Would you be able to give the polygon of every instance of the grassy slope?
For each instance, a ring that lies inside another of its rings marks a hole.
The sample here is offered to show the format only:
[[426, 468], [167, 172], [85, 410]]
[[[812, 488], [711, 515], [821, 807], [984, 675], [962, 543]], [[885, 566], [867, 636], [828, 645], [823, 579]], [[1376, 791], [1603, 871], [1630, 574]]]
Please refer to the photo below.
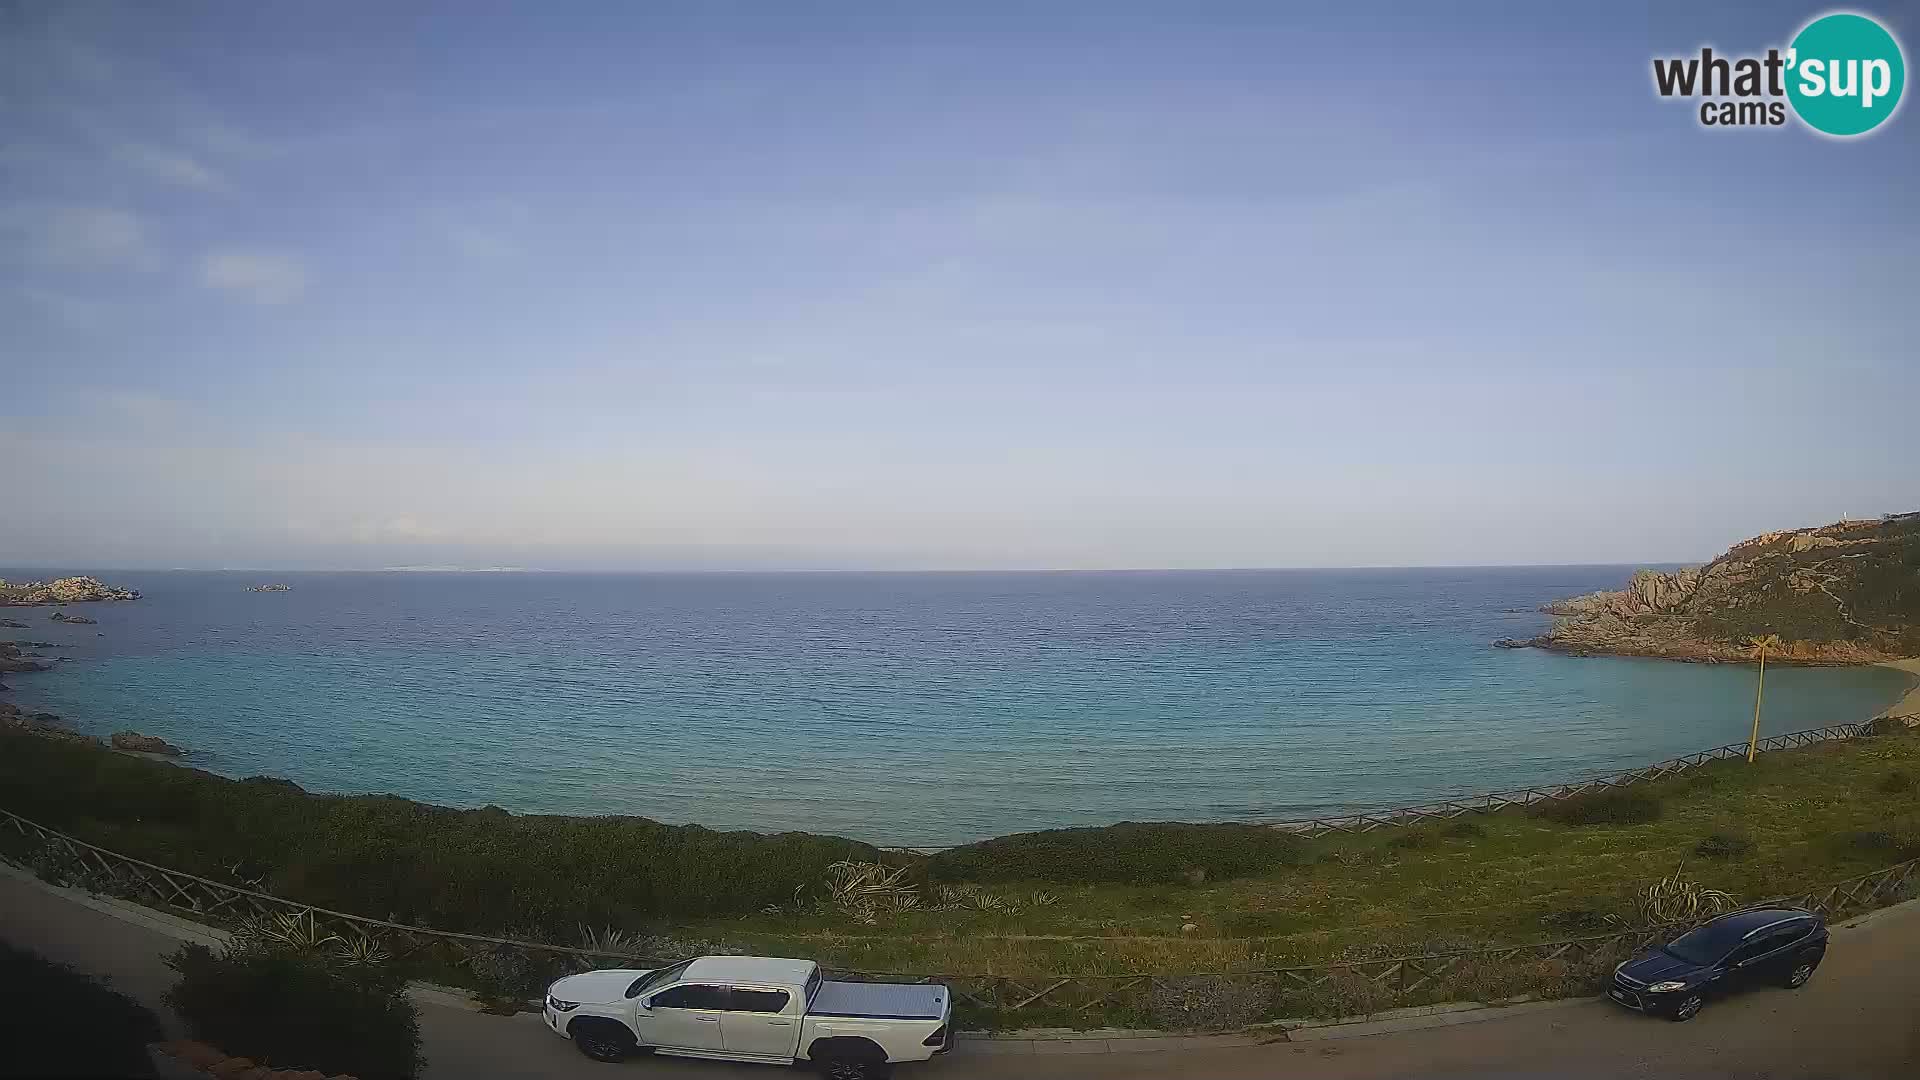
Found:
[[[1920, 518], [1867, 523], [1831, 531], [1832, 538], [1850, 542], [1842, 547], [1818, 547], [1800, 552], [1791, 551], [1791, 537], [1780, 537], [1763, 544], [1743, 543], [1720, 558], [1752, 564], [1752, 576], [1738, 591], [1736, 606], [1717, 600], [1694, 614], [1697, 631], [1707, 638], [1738, 641], [1773, 632], [1787, 641], [1855, 641], [1902, 655], [1920, 655]], [[1827, 590], [1796, 591], [1787, 580], [1796, 570], [1828, 580]]]
[[[1665, 811], [1653, 824], [1571, 827], [1517, 811], [1475, 818], [1485, 835], [1452, 835], [1446, 824], [1308, 841], [1294, 865], [1276, 865], [1246, 878], [1197, 886], [1088, 884], [1036, 879], [993, 886], [1013, 900], [1038, 888], [1060, 893], [1059, 903], [1014, 914], [921, 912], [886, 916], [869, 928], [826, 914], [705, 923], [698, 930], [773, 951], [796, 952], [862, 969], [1014, 974], [1043, 972], [1208, 971], [1284, 966], [1338, 956], [1388, 955], [1496, 941], [1537, 940], [1601, 932], [1603, 914], [1628, 914], [1633, 891], [1685, 863], [1690, 874], [1747, 901], [1792, 892], [1920, 855], [1920, 802], [1913, 790], [1881, 790], [1890, 775], [1920, 776], [1920, 736], [1904, 734], [1760, 756], [1753, 766], [1729, 761], [1648, 786]], [[1753, 839], [1753, 851], [1733, 861], [1705, 860], [1693, 850], [1708, 833], [1741, 828]]]
[[[795, 887], [816, 885], [829, 861], [876, 854], [850, 842], [796, 834], [768, 837], [664, 826], [635, 819], [574, 819], [449, 810], [390, 798], [320, 798], [277, 784], [234, 781], [86, 747], [14, 735], [0, 736], [0, 805], [115, 849], [224, 879], [223, 866], [240, 861], [277, 893], [327, 906], [453, 929], [534, 933], [571, 940], [577, 921], [661, 931], [864, 969], [986, 973], [1208, 971], [1279, 966], [1322, 959], [1593, 933], [1605, 912], [1626, 913], [1631, 891], [1687, 862], [1690, 873], [1748, 900], [1789, 892], [1920, 855], [1920, 801], [1888, 777], [1920, 777], [1920, 734], [1904, 733], [1719, 764], [1649, 786], [1665, 812], [1651, 824], [1571, 826], [1516, 812], [1474, 818], [1479, 834], [1443, 825], [1305, 840], [1242, 826], [1119, 827], [1006, 837], [931, 861], [920, 873], [941, 879], [971, 878], [1021, 905], [1020, 913], [908, 911], [864, 926], [833, 910], [762, 915], [765, 904], [791, 904]], [[1742, 827], [1755, 847], [1739, 860], [1707, 861], [1692, 851], [1709, 832]], [[1035, 906], [1036, 890], [1057, 895], [1056, 904]]]

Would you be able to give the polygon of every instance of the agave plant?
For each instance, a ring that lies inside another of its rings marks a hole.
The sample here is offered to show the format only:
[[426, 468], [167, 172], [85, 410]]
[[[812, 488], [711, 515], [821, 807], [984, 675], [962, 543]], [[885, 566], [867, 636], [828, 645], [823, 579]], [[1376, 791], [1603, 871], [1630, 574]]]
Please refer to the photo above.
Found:
[[379, 940], [370, 935], [356, 933], [346, 937], [337, 938], [337, 943], [332, 950], [334, 958], [344, 965], [366, 967], [377, 966], [386, 963], [391, 957]]
[[1676, 867], [1676, 872], [1648, 886], [1637, 895], [1636, 901], [1643, 920], [1650, 925], [1668, 925], [1698, 922], [1732, 909], [1736, 905], [1735, 897], [1724, 891], [1707, 888], [1696, 881], [1682, 877], [1682, 867]]
[[646, 952], [646, 940], [639, 936], [606, 925], [596, 930], [581, 923], [579, 927], [578, 947], [584, 952], [592, 955], [575, 955], [571, 961], [581, 972], [604, 966], [609, 954], [622, 957], [636, 957]]
[[906, 880], [910, 868], [846, 860], [829, 865], [825, 884], [829, 903], [845, 912], [861, 923], [873, 924], [879, 912], [905, 910], [918, 906], [919, 898], [915, 886]]
[[233, 933], [238, 941], [303, 952], [320, 952], [342, 942], [339, 936], [326, 931], [318, 925], [316, 916], [311, 910], [299, 913], [282, 913], [259, 916], [243, 920]]

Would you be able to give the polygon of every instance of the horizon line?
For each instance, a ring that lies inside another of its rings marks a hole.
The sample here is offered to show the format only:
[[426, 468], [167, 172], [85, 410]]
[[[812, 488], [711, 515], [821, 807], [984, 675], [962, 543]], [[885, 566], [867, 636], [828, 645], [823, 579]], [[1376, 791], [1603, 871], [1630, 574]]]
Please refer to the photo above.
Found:
[[[1395, 570], [1542, 569], [1605, 567], [1663, 568], [1705, 565], [1706, 561], [1641, 561], [1621, 562], [1557, 562], [1310, 565], [1281, 566], [1135, 567], [922, 567], [893, 568], [831, 567], [750, 568], [746, 567], [676, 568], [406, 567], [146, 567], [134, 566], [102, 567], [84, 574], [151, 573], [417, 574], [561, 574], [691, 576], [696, 575], [903, 574], [1152, 574], [1306, 572]], [[20, 564], [9, 569], [81, 573], [62, 566]]]

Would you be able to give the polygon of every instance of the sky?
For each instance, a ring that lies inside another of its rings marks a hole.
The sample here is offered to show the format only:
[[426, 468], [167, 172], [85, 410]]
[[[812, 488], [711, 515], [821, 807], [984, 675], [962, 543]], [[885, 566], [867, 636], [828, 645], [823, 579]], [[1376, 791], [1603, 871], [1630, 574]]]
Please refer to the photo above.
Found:
[[[1781, 47], [1822, 5], [1276, 4], [75, 4], [0, 2], [0, 456], [8, 462], [0, 566], [338, 568], [433, 565], [606, 569], [1259, 567], [1691, 561], [1767, 529], [1920, 508], [1919, 120], [1908, 107], [1871, 137], [1837, 142], [1798, 127], [1713, 131], [1651, 89], [1651, 57]], [[1915, 50], [1916, 9], [1884, 4], [1866, 10]]]

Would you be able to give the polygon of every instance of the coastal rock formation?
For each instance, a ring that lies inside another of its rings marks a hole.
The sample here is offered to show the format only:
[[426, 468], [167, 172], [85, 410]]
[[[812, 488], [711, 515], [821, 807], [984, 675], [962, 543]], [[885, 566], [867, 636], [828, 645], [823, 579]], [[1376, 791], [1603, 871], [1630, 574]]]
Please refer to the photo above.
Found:
[[275, 583], [273, 584], [263, 584], [250, 587], [248, 591], [253, 592], [287, 592], [292, 591], [292, 586], [281, 583]]
[[72, 615], [65, 612], [55, 612], [51, 617], [51, 621], [80, 625], [97, 625], [97, 620], [82, 616]]
[[48, 665], [23, 657], [19, 645], [9, 642], [0, 642], [0, 673], [21, 672], [35, 672], [48, 670]]
[[29, 626], [24, 623], [9, 619], [0, 619], [0, 628], [19, 629], [25, 629]]
[[112, 749], [157, 754], [172, 757], [181, 756], [185, 751], [158, 737], [144, 735], [135, 731], [129, 730], [115, 733], [111, 737], [110, 744]]
[[139, 592], [109, 586], [92, 577], [76, 576], [47, 581], [12, 584], [0, 581], [0, 604], [20, 606], [61, 603], [130, 600], [139, 599]]
[[1920, 513], [1841, 522], [1817, 528], [1767, 533], [1742, 542], [1707, 565], [1675, 571], [1640, 570], [1631, 575], [1625, 588], [1553, 601], [1541, 609], [1559, 617], [1547, 633], [1531, 640], [1504, 639], [1493, 644], [1504, 648], [1535, 647], [1577, 655], [1635, 655], [1699, 662], [1745, 661], [1752, 658], [1751, 639], [1776, 634], [1785, 646], [1769, 658], [1790, 663], [1857, 664], [1920, 656]]
[[29, 713], [14, 704], [0, 702], [0, 732], [22, 733], [66, 741], [79, 742], [99, 746], [100, 740], [68, 730], [60, 726], [60, 719], [57, 715], [45, 712]]

